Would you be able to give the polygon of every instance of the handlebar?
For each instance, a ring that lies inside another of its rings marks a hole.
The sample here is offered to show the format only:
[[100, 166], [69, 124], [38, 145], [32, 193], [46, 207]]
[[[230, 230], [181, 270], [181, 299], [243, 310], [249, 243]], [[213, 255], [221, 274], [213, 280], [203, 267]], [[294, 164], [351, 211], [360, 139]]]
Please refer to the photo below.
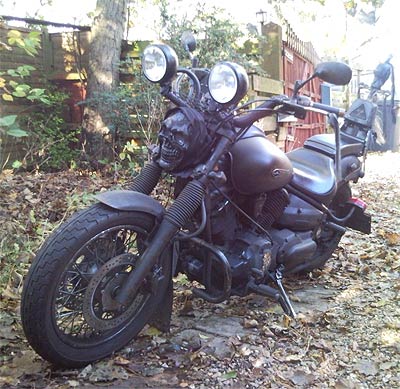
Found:
[[240, 128], [243, 128], [249, 126], [256, 121], [264, 117], [269, 116], [271, 110], [280, 105], [281, 105], [284, 111], [286, 106], [287, 111], [302, 119], [305, 117], [305, 109], [308, 108], [322, 110], [328, 113], [332, 113], [340, 117], [344, 116], [346, 111], [343, 109], [320, 103], [313, 102], [311, 99], [306, 96], [297, 96], [296, 99], [290, 99], [286, 96], [276, 96], [266, 101], [255, 109], [244, 115], [235, 117], [234, 120], [234, 125]]
[[259, 106], [255, 109], [244, 115], [235, 117], [233, 120], [236, 127], [243, 128], [252, 125], [256, 121], [269, 115], [267, 113], [281, 103], [275, 99], [271, 99], [266, 101]]
[[325, 112], [332, 113], [340, 117], [343, 117], [346, 111], [344, 109], [335, 107], [328, 105], [312, 101], [309, 97], [305, 96], [297, 96], [297, 104], [307, 107], [325, 111]]

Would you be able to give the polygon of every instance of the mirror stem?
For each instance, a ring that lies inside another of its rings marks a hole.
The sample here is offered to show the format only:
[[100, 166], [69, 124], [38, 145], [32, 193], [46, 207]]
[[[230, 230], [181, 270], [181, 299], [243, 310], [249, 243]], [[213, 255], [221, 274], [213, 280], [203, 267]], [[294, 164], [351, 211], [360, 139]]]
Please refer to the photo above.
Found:
[[308, 78], [304, 81], [296, 80], [294, 86], [293, 97], [296, 97], [300, 89], [310, 81], [317, 76], [314, 74]]

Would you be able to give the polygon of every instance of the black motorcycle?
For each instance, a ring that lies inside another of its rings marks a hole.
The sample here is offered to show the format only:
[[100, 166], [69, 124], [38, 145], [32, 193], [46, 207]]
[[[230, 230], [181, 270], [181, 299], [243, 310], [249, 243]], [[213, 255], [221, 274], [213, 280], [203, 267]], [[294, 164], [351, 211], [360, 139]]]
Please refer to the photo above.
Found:
[[[393, 127], [396, 123], [395, 92], [394, 67], [391, 62], [392, 56], [391, 56], [384, 62], [379, 64], [374, 71], [374, 77], [371, 85], [359, 83], [358, 96], [360, 98], [362, 93], [368, 92], [367, 99], [378, 105], [378, 109], [373, 126], [374, 135], [368, 148], [374, 151], [386, 151], [391, 149], [393, 141]], [[389, 77], [391, 78], [391, 90], [385, 90], [382, 89]]]
[[[211, 70], [197, 67], [180, 68], [173, 48], [163, 44], [153, 44], [144, 49], [142, 63], [143, 71], [148, 80], [161, 86], [161, 94], [173, 103], [159, 130], [159, 143], [153, 154], [152, 162], [146, 165], [126, 190], [109, 191], [96, 196], [98, 203], [76, 214], [47, 239], [34, 260], [24, 286], [21, 311], [23, 328], [30, 344], [43, 358], [59, 366], [77, 367], [102, 358], [128, 344], [148, 323], [164, 331], [169, 329], [172, 308], [173, 276], [182, 273], [202, 286], [192, 290], [194, 295], [212, 303], [223, 302], [233, 295], [242, 296], [255, 293], [277, 300], [287, 315], [296, 316], [282, 281], [283, 276], [293, 273], [304, 273], [323, 266], [336, 248], [347, 227], [369, 234], [371, 225], [364, 201], [352, 197], [350, 185], [364, 175], [364, 162], [377, 106], [367, 100], [357, 99], [347, 111], [314, 102], [298, 93], [314, 77], [336, 85], [346, 85], [351, 79], [351, 69], [345, 64], [330, 62], [319, 64], [310, 79], [296, 83], [293, 97], [275, 96], [254, 107], [254, 101], [238, 106], [248, 90], [248, 77], [243, 67], [228, 61], [217, 63]], [[252, 124], [259, 119], [280, 113], [303, 119], [309, 109], [327, 113], [335, 134], [316, 135], [308, 139], [303, 147], [286, 154], [268, 140], [260, 129]], [[166, 209], [150, 195], [164, 172], [174, 177], [174, 202]], [[188, 37], [185, 45], [192, 51], [195, 43]], [[337, 116], [345, 118], [339, 129]]]

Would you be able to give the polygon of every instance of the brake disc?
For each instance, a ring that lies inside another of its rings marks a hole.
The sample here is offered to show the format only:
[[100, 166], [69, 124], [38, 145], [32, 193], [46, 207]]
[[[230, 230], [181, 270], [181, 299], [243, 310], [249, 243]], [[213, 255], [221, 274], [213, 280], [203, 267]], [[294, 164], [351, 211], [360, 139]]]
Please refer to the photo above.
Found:
[[117, 327], [130, 318], [142, 304], [146, 297], [145, 295], [136, 295], [131, 303], [127, 306], [121, 306], [114, 298], [117, 292], [121, 287], [129, 275], [134, 269], [134, 264], [137, 257], [128, 253], [116, 256], [107, 262], [93, 275], [85, 292], [83, 304], [83, 314], [86, 321], [93, 329], [101, 331], [109, 330]]

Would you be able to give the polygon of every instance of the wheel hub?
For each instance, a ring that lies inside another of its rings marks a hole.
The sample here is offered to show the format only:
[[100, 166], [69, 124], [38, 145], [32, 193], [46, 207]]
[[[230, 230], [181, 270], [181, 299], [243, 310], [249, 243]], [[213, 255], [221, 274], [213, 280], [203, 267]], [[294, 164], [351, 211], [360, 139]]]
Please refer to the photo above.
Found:
[[83, 303], [83, 314], [86, 321], [90, 326], [96, 330], [102, 331], [112, 329], [120, 325], [131, 317], [144, 300], [145, 296], [137, 294], [128, 306], [123, 306], [117, 302], [114, 298], [121, 287], [128, 277], [130, 272], [134, 270], [136, 256], [126, 253], [117, 256], [105, 263], [92, 277], [86, 290]]

